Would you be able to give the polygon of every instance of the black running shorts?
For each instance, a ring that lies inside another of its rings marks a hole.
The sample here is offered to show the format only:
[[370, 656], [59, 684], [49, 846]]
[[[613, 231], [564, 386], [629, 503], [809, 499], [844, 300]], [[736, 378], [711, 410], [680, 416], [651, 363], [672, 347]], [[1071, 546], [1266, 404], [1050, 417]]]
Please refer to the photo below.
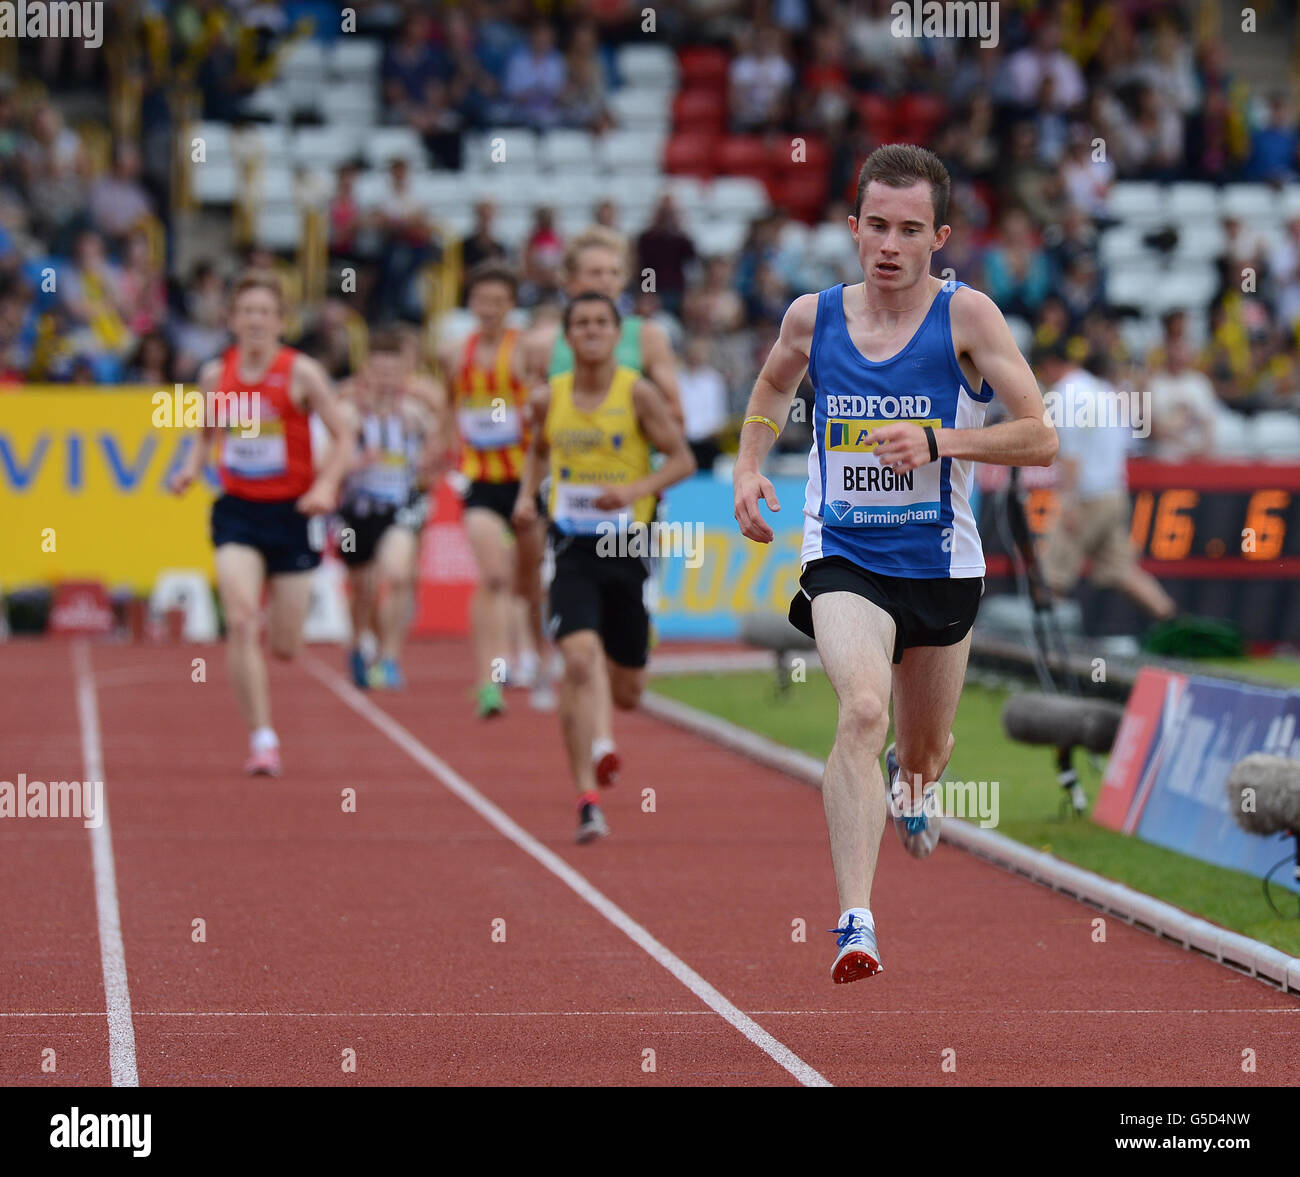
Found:
[[646, 559], [637, 556], [597, 555], [593, 542], [567, 537], [556, 537], [553, 576], [549, 590], [549, 610], [552, 638], [557, 641], [579, 630], [594, 630], [601, 637], [607, 657], [616, 664], [633, 669], [644, 667], [648, 659], [650, 623], [642, 592], [649, 569]]
[[901, 663], [905, 649], [918, 646], [947, 646], [959, 643], [973, 627], [984, 588], [983, 578], [907, 578], [875, 573], [837, 555], [811, 561], [804, 567], [800, 581], [801, 591], [793, 598], [789, 611], [789, 621], [808, 636], [814, 637], [811, 600], [822, 593], [844, 591], [860, 595], [891, 615], [896, 627], [893, 662]]
[[485, 508], [497, 513], [509, 527], [521, 484], [517, 481], [500, 482], [472, 481], [463, 498], [463, 508], [467, 510], [473, 508]]
[[256, 548], [264, 558], [267, 575], [309, 571], [320, 565], [324, 543], [324, 518], [312, 519], [296, 510], [295, 500], [257, 501], [224, 494], [214, 502], [211, 514], [211, 539], [216, 548], [228, 543]]

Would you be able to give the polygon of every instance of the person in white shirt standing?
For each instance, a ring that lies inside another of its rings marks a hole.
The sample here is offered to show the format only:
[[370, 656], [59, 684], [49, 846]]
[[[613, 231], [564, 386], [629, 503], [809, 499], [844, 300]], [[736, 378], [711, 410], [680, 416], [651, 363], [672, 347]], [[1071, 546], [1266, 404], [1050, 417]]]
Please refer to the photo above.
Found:
[[1150, 376], [1152, 407], [1152, 438], [1155, 458], [1164, 461], [1183, 461], [1191, 458], [1212, 456], [1215, 446], [1215, 423], [1220, 411], [1229, 412], [1225, 406], [1221, 409], [1209, 378], [1191, 365], [1191, 348], [1185, 339], [1166, 339], [1164, 364]]
[[1091, 561], [1090, 579], [1095, 587], [1117, 587], [1157, 620], [1172, 618], [1177, 611], [1175, 603], [1155, 578], [1140, 567], [1130, 540], [1131, 506], [1128, 493], [1126, 459], [1135, 429], [1130, 416], [1115, 409], [1114, 390], [1098, 374], [1104, 370], [1104, 358], [1088, 359], [1088, 370], [1069, 359], [1063, 342], [1042, 350], [1035, 364], [1049, 390], [1045, 400], [1059, 437], [1059, 451], [1056, 459], [1058, 516], [1042, 547], [1041, 564], [1048, 586], [1058, 598], [1070, 595], [1079, 581], [1085, 559]]
[[727, 422], [727, 387], [724, 378], [711, 362], [709, 338], [695, 334], [689, 338], [686, 346], [683, 365], [678, 379], [685, 420], [686, 437], [700, 470], [708, 472], [719, 454], [718, 435]]

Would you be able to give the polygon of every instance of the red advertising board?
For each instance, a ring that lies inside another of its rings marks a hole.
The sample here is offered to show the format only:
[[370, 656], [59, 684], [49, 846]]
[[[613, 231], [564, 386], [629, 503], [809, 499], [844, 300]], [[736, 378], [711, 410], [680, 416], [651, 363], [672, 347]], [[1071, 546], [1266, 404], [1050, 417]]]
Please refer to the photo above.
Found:
[[1125, 712], [1109, 757], [1099, 796], [1092, 813], [1093, 821], [1129, 835], [1136, 831], [1146, 801], [1165, 755], [1170, 734], [1176, 731], [1178, 706], [1186, 681], [1184, 675], [1143, 667], [1127, 700]]
[[417, 635], [459, 636], [468, 633], [470, 603], [477, 581], [477, 569], [462, 523], [462, 500], [451, 485], [445, 481], [440, 482], [434, 496], [434, 508], [423, 533], [419, 564], [416, 611], [412, 632]]

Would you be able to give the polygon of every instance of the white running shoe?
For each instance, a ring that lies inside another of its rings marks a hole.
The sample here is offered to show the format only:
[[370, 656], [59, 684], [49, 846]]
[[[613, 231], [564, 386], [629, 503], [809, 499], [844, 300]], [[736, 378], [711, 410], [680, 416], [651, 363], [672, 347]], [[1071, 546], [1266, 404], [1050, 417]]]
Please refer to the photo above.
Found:
[[913, 857], [924, 859], [932, 853], [940, 838], [942, 819], [941, 807], [936, 785], [932, 784], [924, 790], [919, 808], [911, 803], [911, 795], [899, 779], [900, 769], [894, 745], [890, 744], [886, 751], [886, 785], [889, 795], [889, 809], [896, 831], [903, 846]]
[[831, 970], [833, 983], [844, 984], [873, 976], [883, 971], [874, 927], [868, 925], [859, 915], [849, 915], [846, 927], [829, 930], [834, 934], [838, 934], [837, 945], [840, 950]]

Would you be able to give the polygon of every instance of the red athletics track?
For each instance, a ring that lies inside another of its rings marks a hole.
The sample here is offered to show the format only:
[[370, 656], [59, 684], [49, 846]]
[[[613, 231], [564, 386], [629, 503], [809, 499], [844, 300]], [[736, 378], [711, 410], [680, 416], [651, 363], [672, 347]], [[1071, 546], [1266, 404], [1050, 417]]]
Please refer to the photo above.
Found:
[[[484, 725], [471, 716], [466, 646], [440, 641], [411, 648], [406, 693], [360, 697], [342, 682], [337, 650], [316, 647], [300, 665], [273, 667], [274, 710], [288, 770], [280, 781], [249, 781], [238, 773], [245, 742], [218, 648], [92, 646], [139, 1083], [147, 1085], [254, 1084], [791, 1084], [823, 1078], [837, 1085], [1158, 1084], [1293, 1085], [1300, 1081], [1300, 1003], [1269, 988], [1111, 919], [1106, 945], [1091, 942], [1092, 910], [948, 847], [917, 864], [887, 836], [874, 900], [886, 973], [845, 988], [829, 983], [835, 900], [817, 791], [646, 715], [618, 716], [627, 769], [607, 801], [612, 837], [577, 848], [557, 723], [512, 692], [510, 716]], [[89, 836], [77, 821], [1, 822], [0, 1082], [18, 1085], [108, 1083], [109, 1051]], [[83, 762], [69, 643], [0, 646], [2, 778], [80, 779]], [[721, 995], [710, 1005], [596, 909], [610, 902], [643, 928], [682, 975], [701, 977]], [[519, 826], [510, 839], [486, 817], [492, 802]], [[578, 870], [581, 896], [538, 859]], [[207, 683], [191, 683], [192, 658], [207, 657]], [[43, 1047], [56, 1047], [58, 1072], [40, 1072]], [[357, 813], [341, 812], [341, 791], [357, 789]], [[740, 1009], [748, 1037], [717, 1010]], [[644, 787], [656, 789], [656, 812], [641, 812]], [[807, 920], [808, 942], [791, 940], [794, 919]], [[206, 920], [206, 943], [191, 941], [193, 919]], [[1256, 1073], [1241, 1072], [1243, 1049], [1256, 1051]], [[505, 919], [506, 942], [492, 942], [493, 919]], [[356, 1050], [356, 1073], [342, 1071], [343, 1050]], [[443, 784], [475, 791], [477, 810]], [[940, 1069], [945, 1049], [955, 1050], [956, 1073]]]

